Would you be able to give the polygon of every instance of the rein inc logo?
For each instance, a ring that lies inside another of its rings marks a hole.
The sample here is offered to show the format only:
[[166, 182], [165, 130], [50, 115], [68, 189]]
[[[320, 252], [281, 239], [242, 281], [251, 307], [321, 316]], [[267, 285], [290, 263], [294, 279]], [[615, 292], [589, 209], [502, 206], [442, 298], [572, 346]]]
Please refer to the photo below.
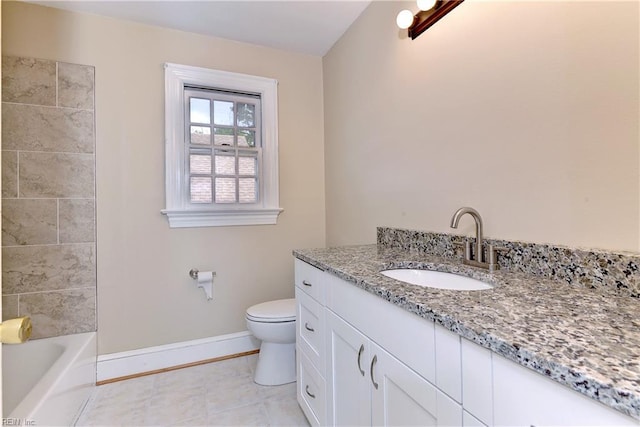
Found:
[[2, 418], [2, 426], [35, 426], [36, 424], [35, 420], [28, 419], [14, 418]]

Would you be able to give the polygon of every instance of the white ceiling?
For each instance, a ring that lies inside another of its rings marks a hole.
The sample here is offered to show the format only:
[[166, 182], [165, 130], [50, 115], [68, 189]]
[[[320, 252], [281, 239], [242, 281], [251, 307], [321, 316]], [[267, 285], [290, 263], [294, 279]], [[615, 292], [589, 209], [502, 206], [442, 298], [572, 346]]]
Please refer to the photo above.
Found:
[[59, 1], [35, 0], [30, 2], [46, 6], [101, 15], [153, 25], [197, 33], [312, 55], [323, 56], [369, 4], [371, 0], [283, 0], [277, 1], [259, 0], [247, 1], [243, 0], [221, 1], [216, 0], [194, 1], [118, 1], [114, 0], [92, 1]]

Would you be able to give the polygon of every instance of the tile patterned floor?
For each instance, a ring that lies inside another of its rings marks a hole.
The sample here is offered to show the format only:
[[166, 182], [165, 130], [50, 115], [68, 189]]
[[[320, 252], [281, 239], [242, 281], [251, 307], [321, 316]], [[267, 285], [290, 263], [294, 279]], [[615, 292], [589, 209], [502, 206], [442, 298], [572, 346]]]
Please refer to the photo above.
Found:
[[309, 426], [297, 403], [295, 383], [273, 387], [266, 387], [255, 384], [252, 379], [258, 355], [247, 356], [109, 384], [97, 387], [75, 426], [264, 426]]

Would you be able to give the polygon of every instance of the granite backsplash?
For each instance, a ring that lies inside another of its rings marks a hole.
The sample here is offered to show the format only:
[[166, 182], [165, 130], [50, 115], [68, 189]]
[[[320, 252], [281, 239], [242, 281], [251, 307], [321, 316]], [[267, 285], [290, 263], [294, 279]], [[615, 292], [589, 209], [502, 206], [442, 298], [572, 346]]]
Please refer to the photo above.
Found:
[[[640, 273], [638, 269], [640, 262], [640, 254], [628, 252], [619, 252], [594, 249], [572, 248], [564, 246], [492, 239], [485, 239], [485, 243], [507, 248], [499, 253], [498, 260], [501, 269], [555, 279], [579, 286], [596, 290], [601, 293], [640, 298]], [[401, 249], [420, 253], [440, 255], [445, 258], [462, 258], [462, 247], [455, 245], [475, 238], [451, 234], [409, 230], [385, 227], [377, 227], [377, 244], [385, 247]]]

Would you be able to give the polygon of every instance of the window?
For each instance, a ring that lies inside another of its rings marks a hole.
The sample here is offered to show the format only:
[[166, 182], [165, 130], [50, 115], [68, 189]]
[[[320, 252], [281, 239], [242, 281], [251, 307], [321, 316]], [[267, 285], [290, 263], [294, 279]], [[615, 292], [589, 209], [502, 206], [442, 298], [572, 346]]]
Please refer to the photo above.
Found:
[[203, 89], [185, 89], [185, 99], [186, 113], [185, 120], [189, 161], [189, 202], [193, 204], [253, 204], [258, 202], [259, 198], [258, 188], [262, 149], [260, 119], [261, 113], [259, 96], [225, 92]]
[[186, 227], [263, 224], [275, 224], [281, 209], [278, 205], [277, 120], [277, 82], [272, 79], [166, 63], [165, 70], [166, 191], [166, 209], [162, 210], [169, 220], [170, 227]]

